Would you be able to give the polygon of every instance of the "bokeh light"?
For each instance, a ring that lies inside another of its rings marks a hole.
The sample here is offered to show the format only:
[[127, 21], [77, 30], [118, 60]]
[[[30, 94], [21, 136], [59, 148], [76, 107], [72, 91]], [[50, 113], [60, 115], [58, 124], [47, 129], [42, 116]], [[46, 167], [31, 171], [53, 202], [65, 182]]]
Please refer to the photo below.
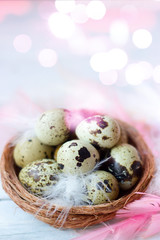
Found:
[[54, 9], [54, 3], [50, 1], [42, 1], [39, 3], [38, 10], [38, 11], [41, 17], [45, 19], [49, 19], [47, 18], [53, 13]]
[[29, 36], [25, 34], [21, 34], [21, 35], [16, 36], [13, 42], [13, 45], [16, 50], [17, 51], [23, 53], [25, 53], [29, 51], [32, 45], [32, 41], [30, 37]]
[[[75, 30], [75, 25], [72, 20], [70, 16], [61, 13], [55, 12], [57, 13], [53, 13], [49, 18], [48, 23], [51, 31], [57, 38], [66, 39], [70, 38], [73, 34]], [[68, 4], [68, 1], [67, 2]]]
[[153, 78], [156, 83], [160, 83], [160, 65], [158, 65], [154, 68], [153, 73]]
[[67, 0], [56, 0], [55, 2], [55, 6], [58, 11], [62, 13], [69, 13], [73, 11], [75, 7], [75, 1], [73, 0], [65, 1]]
[[132, 40], [134, 44], [137, 48], [143, 49], [147, 48], [151, 45], [152, 41], [152, 36], [150, 32], [148, 30], [144, 29], [139, 29], [137, 30], [133, 33]]
[[115, 69], [119, 70], [124, 68], [126, 65], [128, 61], [128, 58], [126, 52], [123, 50], [118, 48], [114, 48], [107, 52], [103, 52], [94, 54], [91, 58], [90, 60], [90, 64], [92, 69], [97, 72], [104, 72]]
[[111, 69], [119, 69], [117, 70], [123, 69], [126, 65], [128, 61], [128, 58], [126, 52], [124, 50], [117, 48], [115, 48], [109, 51], [109, 59], [111, 67]]
[[149, 62], [145, 61], [140, 61], [138, 64], [141, 69], [141, 75], [143, 79], [143, 80], [147, 80], [147, 79], [151, 78], [151, 77], [153, 73], [153, 67]]
[[92, 19], [98, 20], [102, 19], [105, 15], [106, 11], [106, 8], [103, 2], [99, 0], [93, 0], [89, 2], [87, 6], [87, 9], [86, 9], [88, 17]]
[[54, 66], [57, 62], [57, 56], [56, 52], [52, 49], [43, 49], [39, 52], [38, 59], [40, 64], [44, 67], [49, 67], [49, 68]]
[[110, 33], [110, 37], [113, 43], [114, 43], [121, 46], [125, 45], [127, 43], [129, 36], [129, 28], [127, 22], [123, 20], [117, 20], [113, 22], [110, 26], [109, 33]]
[[95, 54], [97, 52], [104, 52], [108, 50], [109, 46], [109, 42], [107, 37], [105, 36], [94, 36], [96, 37], [92, 37], [88, 39], [87, 44], [88, 42], [87, 50], [88, 54]]
[[153, 69], [151, 64], [147, 62], [141, 62], [137, 63], [131, 64], [126, 68], [125, 75], [127, 83], [128, 83], [132, 85], [137, 85], [141, 84], [144, 80], [149, 79], [152, 75]]
[[77, 54], [81, 55], [85, 55], [87, 53], [88, 41], [85, 34], [84, 33], [81, 29], [76, 28], [76, 30], [75, 30], [73, 35], [72, 36], [68, 41], [69, 46], [72, 51]]
[[74, 9], [71, 13], [71, 18], [72, 18], [74, 22], [78, 23], [82, 23], [80, 24], [87, 22], [88, 18], [86, 10], [86, 5], [82, 4], [77, 4]]
[[113, 70], [109, 70], [111, 71], [103, 72], [99, 73], [99, 78], [101, 82], [105, 85], [112, 85], [116, 83], [118, 78], [118, 74], [117, 71]]

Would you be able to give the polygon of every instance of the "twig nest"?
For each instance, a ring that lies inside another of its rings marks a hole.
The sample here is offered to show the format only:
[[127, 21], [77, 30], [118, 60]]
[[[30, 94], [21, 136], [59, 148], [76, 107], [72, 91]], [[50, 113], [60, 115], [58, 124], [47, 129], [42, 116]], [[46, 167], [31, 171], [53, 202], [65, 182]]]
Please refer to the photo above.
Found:
[[92, 144], [96, 147], [99, 148], [111, 148], [119, 141], [120, 137], [120, 127], [117, 121], [110, 117], [105, 115], [97, 115], [88, 118], [84, 120], [77, 126], [76, 130], [76, 134], [78, 138], [84, 141], [90, 142]]
[[52, 159], [41, 159], [43, 160], [38, 160], [31, 163], [27, 165], [20, 171], [19, 176], [20, 181], [26, 189], [30, 192], [35, 194], [40, 195], [45, 191], [48, 186], [56, 184], [56, 183], [58, 180], [58, 176], [61, 171], [58, 166], [57, 162], [56, 162]]
[[69, 111], [68, 110], [60, 109], [54, 109], [54, 110], [43, 113], [39, 119], [38, 120], [35, 127], [36, 134], [40, 141], [44, 143], [44, 144], [51, 145], [55, 146], [60, 144], [64, 142], [68, 139], [70, 131], [69, 123], [68, 119], [69, 115]]
[[91, 204], [100, 204], [108, 202], [117, 198], [119, 193], [119, 189], [118, 182], [114, 176], [110, 173], [105, 171], [100, 171], [100, 170], [94, 172], [87, 177], [86, 183], [88, 202], [89, 200]]
[[22, 140], [18, 143], [15, 146], [13, 154], [15, 162], [18, 166], [23, 168], [25, 166], [29, 163], [34, 161], [38, 159], [49, 158], [53, 158], [54, 151], [54, 147], [48, 146], [39, 141], [40, 140], [36, 137], [33, 137]]
[[57, 155], [57, 163], [64, 173], [71, 174], [78, 174], [85, 173], [93, 169], [96, 164], [99, 160], [100, 157], [98, 152], [95, 147], [88, 143], [81, 140], [72, 140], [63, 144], [59, 149]]
[[131, 189], [136, 183], [141, 176], [142, 168], [142, 163], [140, 157], [136, 148], [129, 144], [122, 144], [120, 145], [115, 147], [111, 149], [110, 155], [111, 157], [106, 161], [105, 166], [106, 166], [105, 170], [108, 171], [114, 175], [118, 181], [121, 189], [126, 190]]

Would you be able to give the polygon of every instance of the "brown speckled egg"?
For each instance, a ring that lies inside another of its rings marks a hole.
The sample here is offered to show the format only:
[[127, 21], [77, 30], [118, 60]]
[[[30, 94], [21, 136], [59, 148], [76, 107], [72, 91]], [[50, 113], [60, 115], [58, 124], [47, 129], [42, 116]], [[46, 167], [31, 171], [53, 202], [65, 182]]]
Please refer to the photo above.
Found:
[[111, 153], [110, 154], [111, 156], [105, 164], [105, 170], [110, 172], [111, 173], [115, 176], [119, 183], [120, 188], [124, 190], [127, 190], [133, 187], [137, 182], [141, 175], [142, 169], [142, 162], [138, 153], [137, 149], [131, 145], [127, 144], [121, 144], [111, 149]]
[[119, 191], [118, 181], [116, 179], [111, 173], [104, 171], [99, 171], [101, 170], [91, 173], [86, 179], [86, 185], [88, 201], [92, 204], [100, 204], [109, 202], [116, 199], [118, 197]]
[[128, 142], [128, 138], [127, 133], [124, 127], [120, 124], [119, 124], [121, 131], [120, 138], [116, 145], [121, 145], [119, 144], [127, 143]]
[[54, 147], [48, 146], [41, 143], [37, 137], [33, 137], [25, 140], [22, 140], [15, 146], [13, 154], [16, 165], [23, 168], [25, 166], [29, 163], [39, 159], [48, 158], [53, 158], [54, 151]]
[[59, 150], [62, 145], [63, 144], [61, 144], [57, 146], [54, 152], [54, 160], [57, 161], [57, 155]]
[[57, 162], [62, 171], [69, 174], [76, 174], [85, 173], [93, 169], [98, 161], [99, 161], [99, 154], [95, 147], [94, 147], [89, 143], [79, 140], [72, 140], [63, 144], [59, 149], [57, 155]]
[[31, 163], [27, 165], [20, 171], [19, 175], [19, 179], [22, 184], [28, 191], [37, 195], [41, 195], [42, 193], [42, 191], [46, 190], [46, 187], [52, 185], [56, 184], [56, 183], [58, 179], [58, 175], [61, 171], [58, 166], [57, 162], [56, 162], [52, 159], [44, 159], [42, 160], [38, 160]]
[[118, 122], [112, 118], [108, 116], [95, 115], [84, 120], [77, 126], [76, 130], [76, 134], [80, 140], [86, 141], [98, 148], [111, 148], [119, 141], [120, 137], [120, 128]]
[[60, 144], [64, 142], [68, 139], [70, 131], [69, 127], [69, 123], [67, 120], [69, 115], [69, 111], [62, 109], [54, 109], [54, 110], [43, 113], [39, 119], [38, 120], [35, 127], [36, 134], [40, 141], [47, 145], [51, 145], [55, 146]]

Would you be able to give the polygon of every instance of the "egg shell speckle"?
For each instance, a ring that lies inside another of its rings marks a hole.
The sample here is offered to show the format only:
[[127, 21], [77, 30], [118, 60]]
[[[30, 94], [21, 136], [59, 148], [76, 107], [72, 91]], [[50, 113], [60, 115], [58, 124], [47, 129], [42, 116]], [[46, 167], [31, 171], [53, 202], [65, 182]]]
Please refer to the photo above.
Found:
[[101, 170], [91, 173], [86, 179], [86, 185], [88, 200], [89, 201], [93, 204], [100, 204], [108, 202], [114, 200], [118, 197], [119, 191], [118, 181], [116, 179], [111, 173], [104, 171], [99, 171]]
[[22, 184], [29, 192], [34, 193], [38, 195], [42, 195], [42, 191], [46, 190], [46, 187], [52, 185], [56, 184], [56, 183], [58, 179], [58, 174], [62, 173], [58, 166], [57, 162], [56, 162], [52, 159], [41, 159], [43, 160], [38, 160], [31, 163], [27, 165], [22, 169], [21, 170], [19, 174], [19, 179]]
[[54, 147], [48, 146], [41, 143], [37, 137], [34, 137], [24, 140], [21, 141], [15, 146], [13, 154], [16, 165], [23, 168], [25, 166], [29, 163], [39, 159], [48, 158], [53, 158], [54, 151]]
[[140, 158], [139, 154], [136, 148], [129, 144], [121, 144], [111, 149], [111, 154], [110, 152], [111, 157], [108, 160], [105, 165], [107, 167], [104, 169], [112, 173], [117, 179], [119, 183], [121, 189], [126, 190], [127, 190], [133, 187], [141, 176], [142, 168], [142, 162]]
[[51, 145], [55, 146], [60, 144], [64, 142], [68, 139], [70, 131], [69, 126], [69, 120], [68, 122], [69, 116], [69, 111], [62, 109], [54, 109], [54, 110], [43, 113], [39, 119], [38, 120], [35, 127], [36, 134], [40, 141], [44, 143], [44, 144]]
[[120, 127], [117, 121], [112, 118], [108, 116], [102, 115], [104, 116], [98, 115], [87, 118], [88, 119], [83, 120], [77, 127], [76, 130], [76, 134], [78, 137], [80, 139], [84, 141], [90, 142], [93, 145], [98, 148], [111, 148], [119, 141], [120, 137]]
[[94, 147], [89, 143], [79, 140], [72, 140], [65, 143], [60, 147], [58, 152], [57, 155], [57, 161], [59, 165], [63, 172], [70, 174], [76, 174], [85, 173], [93, 169], [98, 161], [99, 161], [99, 154], [95, 147]]

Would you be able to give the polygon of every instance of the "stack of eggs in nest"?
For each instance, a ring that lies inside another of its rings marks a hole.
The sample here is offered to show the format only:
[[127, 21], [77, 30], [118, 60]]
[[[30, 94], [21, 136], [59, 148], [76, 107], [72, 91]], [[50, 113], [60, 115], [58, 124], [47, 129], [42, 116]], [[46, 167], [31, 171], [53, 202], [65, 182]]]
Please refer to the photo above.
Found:
[[137, 182], [140, 177], [142, 169], [142, 163], [137, 149], [128, 143], [126, 131], [120, 122], [106, 115], [95, 115], [87, 118], [78, 123], [74, 130], [71, 130], [70, 121], [71, 116], [69, 110], [59, 109], [53, 109], [55, 110], [43, 113], [36, 123], [35, 128], [36, 136], [18, 143], [14, 149], [14, 155], [15, 163], [21, 168], [19, 175], [19, 179], [23, 186], [30, 192], [38, 196], [43, 196], [43, 192], [47, 189], [48, 186], [55, 186], [60, 178], [61, 174], [83, 176], [86, 191], [85, 193], [87, 201], [84, 201], [91, 204], [99, 204], [108, 202], [117, 199], [120, 191], [125, 191], [131, 189]]

